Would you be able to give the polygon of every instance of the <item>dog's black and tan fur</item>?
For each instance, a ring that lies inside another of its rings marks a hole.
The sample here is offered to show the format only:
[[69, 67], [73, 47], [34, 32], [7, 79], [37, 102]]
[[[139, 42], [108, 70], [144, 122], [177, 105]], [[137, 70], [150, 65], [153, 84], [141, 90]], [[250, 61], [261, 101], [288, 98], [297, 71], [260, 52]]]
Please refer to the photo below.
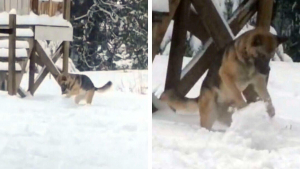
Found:
[[110, 81], [108, 82], [103, 86], [99, 88], [96, 88], [93, 83], [88, 76], [80, 74], [69, 74], [67, 75], [61, 74], [57, 76], [57, 81], [61, 87], [62, 93], [63, 94], [67, 94], [67, 97], [72, 97], [70, 96], [76, 95], [75, 98], [75, 103], [78, 104], [81, 100], [85, 99], [87, 104], [91, 104], [95, 91], [99, 92], [103, 92], [107, 90], [112, 86], [112, 82]]
[[209, 70], [203, 82], [199, 98], [191, 99], [179, 96], [177, 92], [173, 89], [165, 91], [161, 96], [161, 100], [167, 103], [171, 107], [176, 110], [183, 109], [199, 109], [201, 119], [200, 122], [201, 126], [210, 130], [216, 119], [229, 125], [230, 125], [232, 112], [231, 114], [228, 110], [230, 106], [232, 106], [240, 109], [246, 106], [247, 104], [243, 97], [242, 93], [249, 85], [253, 85], [260, 99], [267, 103], [267, 111], [270, 117], [275, 116], [275, 110], [271, 99], [267, 89], [267, 85], [266, 81], [267, 75], [270, 69], [269, 64], [270, 60], [274, 55], [275, 51], [279, 44], [283, 43], [287, 38], [276, 36], [266, 31], [258, 29], [254, 29], [243, 34], [226, 47], [222, 59], [216, 58]]

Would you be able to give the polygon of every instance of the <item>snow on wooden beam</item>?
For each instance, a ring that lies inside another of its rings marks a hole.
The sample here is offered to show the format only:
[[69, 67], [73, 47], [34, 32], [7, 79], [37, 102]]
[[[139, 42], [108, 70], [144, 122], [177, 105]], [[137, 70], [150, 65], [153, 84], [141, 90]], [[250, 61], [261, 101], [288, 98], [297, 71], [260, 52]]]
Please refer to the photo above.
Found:
[[[212, 39], [206, 42], [204, 46], [206, 50], [201, 53], [197, 56], [195, 56], [183, 70], [182, 72], [181, 79], [180, 83], [176, 86], [177, 91], [183, 95], [187, 94], [189, 91], [205, 72], [213, 61], [215, 57], [221, 57], [222, 53], [222, 49], [218, 54], [217, 46], [213, 41]], [[258, 0], [248, 0], [250, 1], [245, 1], [246, 3], [243, 2], [238, 8], [229, 21], [229, 25], [231, 29], [233, 34], [236, 35], [253, 15], [256, 11], [256, 7]], [[232, 38], [231, 35], [230, 38]]]
[[[29, 43], [26, 41], [21, 41], [17, 40], [16, 43], [16, 47], [17, 49], [24, 48], [29, 48]], [[9, 43], [8, 39], [4, 40], [0, 40], [0, 48], [9, 48]]]
[[[8, 72], [8, 63], [6, 62], [0, 62], [0, 72]], [[17, 63], [15, 65], [15, 70], [19, 72], [21, 72], [21, 70], [22, 70], [20, 65]]]
[[58, 27], [40, 26], [36, 26], [35, 29], [35, 37], [33, 37], [37, 40], [44, 40], [61, 41], [73, 41], [73, 28], [69, 27]]
[[[27, 57], [27, 53], [26, 49], [16, 49], [15, 51], [16, 57]], [[0, 57], [5, 58], [6, 57], [7, 58], [9, 54], [9, 49], [5, 49], [1, 48], [0, 51]]]
[[168, 13], [169, 11], [169, 1], [167, 0], [152, 0], [152, 11], [159, 12]]

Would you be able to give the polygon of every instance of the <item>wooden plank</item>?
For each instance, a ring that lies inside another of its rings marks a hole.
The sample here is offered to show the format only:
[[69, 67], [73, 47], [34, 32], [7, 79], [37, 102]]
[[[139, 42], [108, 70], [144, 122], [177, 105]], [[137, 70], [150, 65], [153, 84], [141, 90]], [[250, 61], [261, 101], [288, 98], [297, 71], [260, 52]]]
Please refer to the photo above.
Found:
[[[267, 31], [271, 30], [270, 29], [272, 18], [272, 16], [273, 12], [272, 12], [274, 0], [260, 0], [258, 6], [257, 21], [256, 26]], [[254, 89], [255, 88], [251, 85], [247, 87], [243, 93], [248, 103], [255, 102], [258, 97], [258, 95]], [[268, 71], [267, 76], [267, 80], [268, 82], [269, 73]]]
[[[4, 12], [5, 10], [5, 0], [1, 0], [0, 3], [0, 12]], [[0, 84], [1, 86], [1, 82]]]
[[18, 14], [19, 14], [18, 11], [18, 0], [9, 0], [11, 1], [10, 5], [10, 9], [15, 9], [17, 13]]
[[152, 63], [154, 60], [155, 56], [159, 51], [160, 45], [167, 29], [172, 19], [179, 4], [180, 0], [169, 0], [169, 5], [170, 11], [168, 16], [163, 18], [161, 23], [157, 23], [153, 24], [152, 31]]
[[70, 43], [65, 41], [64, 43], [63, 41], [63, 72], [64, 74], [68, 74], [68, 69], [69, 53]]
[[38, 40], [44, 40], [61, 41], [73, 41], [73, 28], [69, 27], [58, 27], [40, 26], [35, 26], [35, 39]]
[[257, 16], [257, 27], [259, 27], [268, 31], [269, 31], [271, 23], [272, 13], [273, 5], [274, 1], [272, 0], [260, 0], [259, 3], [258, 11]]
[[174, 22], [174, 26], [173, 31], [171, 43], [170, 55], [168, 63], [167, 74], [165, 86], [165, 90], [173, 88], [176, 84], [178, 84], [180, 80], [180, 76], [182, 65], [183, 57], [185, 53], [186, 49], [186, 44], [187, 27], [188, 19], [190, 8], [190, 1], [188, 0], [182, 0], [179, 5], [176, 11]]
[[[38, 52], [39, 56], [39, 57], [45, 66], [42, 69], [40, 73], [36, 79], [32, 90], [32, 94], [34, 94], [37, 89], [44, 79], [49, 72], [55, 77], [59, 74], [61, 73], [59, 71], [54, 64], [58, 59], [61, 56], [62, 52], [62, 47], [61, 45], [53, 56], [51, 60], [50, 59], [43, 50], [42, 52], [40, 51]], [[39, 46], [36, 47], [37, 51], [40, 50], [42, 50], [40, 45], [38, 44]], [[48, 65], [51, 64], [50, 66]], [[45, 58], [46, 57], [48, 58]]]
[[229, 43], [234, 37], [234, 36], [228, 24], [220, 14], [215, 6], [211, 0], [200, 0], [202, 1], [196, 0], [191, 0], [198, 14], [202, 20], [204, 25], [205, 26], [207, 31], [211, 36], [219, 49], [221, 49]]
[[63, 15], [64, 19], [67, 19], [65, 20], [70, 21], [70, 17], [71, 7], [71, 1], [69, 0], [64, 0], [64, 14]]
[[190, 10], [189, 20], [187, 28], [189, 32], [195, 36], [200, 40], [201, 40], [202, 44], [206, 43], [206, 42], [210, 37], [209, 33], [206, 30], [202, 20], [201, 19], [195, 12], [191, 11]]
[[25, 98], [27, 96], [26, 93], [26, 92], [23, 88], [19, 87], [17, 91], [21, 98]]
[[11, 0], [5, 0], [5, 9], [8, 13], [10, 11], [11, 7], [11, 5], [9, 4], [11, 4], [10, 1]]
[[33, 90], [35, 75], [35, 62], [36, 64], [35, 59], [36, 58], [35, 51], [36, 53], [35, 48], [35, 43], [36, 43], [34, 40], [33, 44], [33, 48], [30, 56], [29, 71], [29, 82], [28, 86], [29, 86], [28, 90], [31, 94], [32, 95], [34, 94]]
[[[182, 78], [180, 82], [176, 87], [177, 91], [183, 95], [186, 95], [189, 91], [209, 67], [215, 57], [221, 57], [222, 51], [219, 54], [216, 45], [213, 41], [208, 41], [209, 44], [206, 44], [207, 48], [204, 52], [195, 57], [197, 59], [193, 60], [188, 64], [193, 64], [193, 66], [190, 66], [190, 70], [186, 70], [185, 72], [187, 72]], [[253, 15], [255, 12], [257, 8], [257, 4], [258, 0], [250, 0], [240, 5], [229, 21], [229, 25], [231, 29], [233, 34], [236, 35]]]
[[39, 5], [39, 0], [31, 0], [31, 10], [36, 14], [38, 14], [38, 11], [39, 7], [38, 9]]
[[8, 81], [8, 94], [11, 95], [15, 95], [16, 93], [16, 74], [15, 61], [16, 37], [16, 15], [14, 14], [10, 14], [9, 17], [9, 28], [12, 29], [13, 29], [13, 33], [9, 35], [9, 56], [8, 61], [9, 66]]

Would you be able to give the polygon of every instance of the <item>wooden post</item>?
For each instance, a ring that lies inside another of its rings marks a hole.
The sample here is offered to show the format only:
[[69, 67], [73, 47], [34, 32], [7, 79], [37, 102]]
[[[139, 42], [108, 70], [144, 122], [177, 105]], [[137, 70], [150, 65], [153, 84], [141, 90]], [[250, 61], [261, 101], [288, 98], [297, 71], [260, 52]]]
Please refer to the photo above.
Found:
[[[273, 11], [272, 13], [273, 5], [273, 0], [259, 0], [258, 10], [257, 17], [257, 27], [263, 29], [267, 31], [271, 30], [270, 29], [272, 18]], [[248, 103], [255, 102], [258, 97], [258, 95], [255, 91], [253, 86], [251, 85], [247, 87], [243, 93]], [[267, 76], [267, 80], [268, 82], [269, 73], [268, 71]]]
[[11, 95], [15, 95], [16, 93], [16, 79], [15, 64], [15, 60], [16, 42], [16, 14], [10, 14], [9, 17], [9, 29], [12, 29], [12, 34], [9, 35], [9, 48], [8, 69], [8, 94]]
[[154, 23], [152, 29], [152, 63], [154, 60], [155, 56], [159, 51], [160, 45], [162, 41], [168, 27], [172, 19], [179, 4], [180, 0], [169, 0], [169, 13], [168, 17], [163, 17], [162, 22], [158, 24], [159, 23]]
[[34, 13], [38, 15], [39, 14], [38, 11], [39, 4], [39, 0], [31, 0], [31, 8]]
[[[63, 43], [63, 72], [64, 74], [68, 74], [68, 66], [69, 54], [70, 42], [66, 41], [64, 42]], [[71, 1], [69, 0], [64, 0], [64, 19], [67, 19], [65, 20], [70, 21], [71, 3]]]
[[172, 88], [177, 84], [180, 82], [180, 76], [182, 68], [183, 57], [185, 53], [186, 49], [186, 40], [188, 20], [190, 9], [190, 1], [188, 0], [181, 0], [179, 5], [176, 11], [174, 19], [174, 25], [171, 43], [171, 48], [169, 57], [167, 75], [166, 79], [165, 90], [171, 89]]
[[36, 60], [35, 49], [35, 40], [33, 43], [33, 47], [30, 57], [29, 73], [29, 85], [28, 92], [29, 90], [32, 96], [34, 93], [33, 89], [35, 76], [35, 65], [36, 61], [34, 60]]

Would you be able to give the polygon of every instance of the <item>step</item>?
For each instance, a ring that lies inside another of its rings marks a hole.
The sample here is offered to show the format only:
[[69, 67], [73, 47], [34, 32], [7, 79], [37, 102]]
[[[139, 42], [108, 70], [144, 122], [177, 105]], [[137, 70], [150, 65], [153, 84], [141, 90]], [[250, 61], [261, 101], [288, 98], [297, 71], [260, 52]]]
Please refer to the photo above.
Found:
[[[17, 49], [21, 49], [22, 48], [27, 49], [29, 48], [29, 44], [28, 41], [16, 40], [16, 47]], [[7, 39], [3, 40], [0, 40], [0, 48], [9, 48], [9, 40]]]
[[[33, 37], [34, 35], [34, 34], [31, 28], [17, 28], [16, 31], [16, 36], [19, 37], [24, 37], [22, 38], [27, 37]], [[0, 37], [6, 37], [10, 36], [8, 34], [4, 34], [0, 33]]]
[[[0, 62], [0, 72], [8, 72], [8, 62]], [[16, 72], [21, 72], [22, 69], [21, 68], [20, 64], [16, 63], [15, 66]]]
[[[28, 54], [26, 49], [22, 48], [23, 49], [16, 49], [16, 61], [20, 61], [28, 58]], [[9, 51], [9, 49], [1, 48], [0, 49], [0, 61], [8, 61]]]

